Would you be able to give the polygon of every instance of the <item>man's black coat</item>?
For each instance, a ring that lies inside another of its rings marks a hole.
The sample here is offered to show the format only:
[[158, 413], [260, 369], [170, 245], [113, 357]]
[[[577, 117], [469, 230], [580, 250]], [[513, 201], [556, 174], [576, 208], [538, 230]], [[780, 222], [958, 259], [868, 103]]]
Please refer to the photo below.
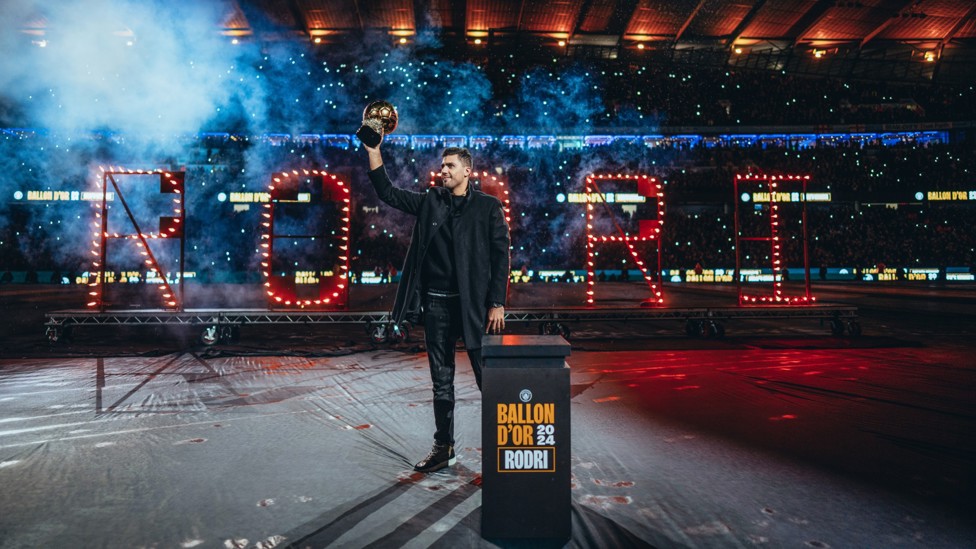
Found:
[[[493, 303], [506, 304], [510, 263], [510, 232], [500, 200], [469, 187], [469, 194], [454, 225], [454, 249], [463, 322], [462, 333], [466, 349], [480, 349], [489, 305]], [[390, 180], [384, 166], [367, 172], [380, 200], [395, 208], [417, 216], [403, 268], [392, 312], [393, 319], [398, 323], [404, 320], [417, 323], [421, 315], [421, 282], [422, 264], [436, 230], [449, 220], [451, 191], [440, 187], [431, 187], [425, 192], [414, 192], [395, 187]]]

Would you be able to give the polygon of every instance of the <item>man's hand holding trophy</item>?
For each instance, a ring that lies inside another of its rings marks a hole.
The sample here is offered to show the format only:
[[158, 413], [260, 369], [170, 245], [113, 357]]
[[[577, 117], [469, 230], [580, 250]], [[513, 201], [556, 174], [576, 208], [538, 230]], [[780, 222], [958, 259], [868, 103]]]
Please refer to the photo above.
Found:
[[393, 132], [397, 126], [398, 116], [395, 106], [387, 101], [380, 100], [371, 103], [364, 109], [362, 125], [355, 134], [363, 144], [370, 148], [375, 148], [381, 143], [383, 136]]

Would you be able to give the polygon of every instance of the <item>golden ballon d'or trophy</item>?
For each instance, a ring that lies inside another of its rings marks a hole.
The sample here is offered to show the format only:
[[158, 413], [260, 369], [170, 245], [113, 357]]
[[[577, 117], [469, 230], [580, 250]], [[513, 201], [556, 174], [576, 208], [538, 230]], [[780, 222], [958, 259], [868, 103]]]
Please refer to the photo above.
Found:
[[393, 132], [397, 126], [398, 120], [398, 114], [394, 105], [384, 100], [371, 102], [364, 110], [362, 125], [356, 133], [357, 138], [368, 147], [376, 147], [382, 140], [383, 136]]

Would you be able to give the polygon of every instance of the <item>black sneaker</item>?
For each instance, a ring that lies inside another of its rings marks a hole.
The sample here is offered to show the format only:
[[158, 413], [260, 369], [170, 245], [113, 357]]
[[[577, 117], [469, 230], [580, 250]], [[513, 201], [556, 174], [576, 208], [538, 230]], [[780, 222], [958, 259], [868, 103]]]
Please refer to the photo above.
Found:
[[457, 459], [452, 445], [435, 442], [429, 454], [422, 460], [415, 465], [414, 470], [419, 472], [426, 473], [433, 472], [455, 464]]

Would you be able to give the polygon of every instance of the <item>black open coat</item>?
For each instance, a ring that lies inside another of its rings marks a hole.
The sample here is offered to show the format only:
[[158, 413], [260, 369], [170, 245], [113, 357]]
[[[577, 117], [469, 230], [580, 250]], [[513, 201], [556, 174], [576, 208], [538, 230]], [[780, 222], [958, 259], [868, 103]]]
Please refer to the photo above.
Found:
[[[510, 232], [500, 200], [469, 187], [469, 195], [454, 226], [454, 249], [463, 321], [462, 334], [466, 349], [480, 349], [489, 305], [493, 303], [505, 304], [510, 270]], [[449, 220], [451, 191], [440, 187], [431, 187], [425, 192], [414, 192], [395, 187], [390, 180], [384, 166], [368, 172], [370, 180], [381, 200], [392, 207], [417, 216], [403, 268], [392, 312], [393, 320], [398, 323], [406, 320], [416, 323], [421, 319], [421, 275], [424, 258], [436, 230]]]

